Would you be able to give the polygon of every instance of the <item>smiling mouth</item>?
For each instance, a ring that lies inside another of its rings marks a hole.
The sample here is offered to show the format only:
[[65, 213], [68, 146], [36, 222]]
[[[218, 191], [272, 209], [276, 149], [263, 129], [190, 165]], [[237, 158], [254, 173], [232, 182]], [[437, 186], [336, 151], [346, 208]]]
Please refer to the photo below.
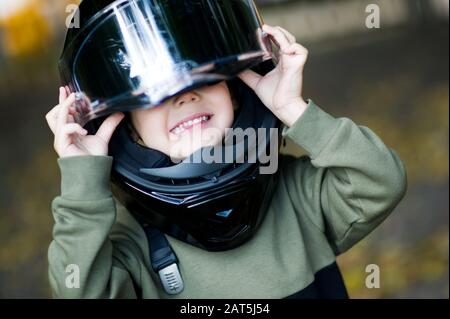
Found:
[[198, 125], [202, 125], [210, 121], [213, 116], [213, 114], [202, 114], [198, 115], [195, 115], [184, 120], [176, 124], [176, 126], [170, 130], [170, 132], [177, 135], [182, 133], [191, 129], [195, 126]]

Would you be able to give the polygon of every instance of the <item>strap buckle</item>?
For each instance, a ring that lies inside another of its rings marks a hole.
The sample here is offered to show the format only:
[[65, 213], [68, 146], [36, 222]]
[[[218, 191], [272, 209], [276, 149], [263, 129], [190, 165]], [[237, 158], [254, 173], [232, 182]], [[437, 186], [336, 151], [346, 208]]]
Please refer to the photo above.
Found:
[[143, 224], [144, 229], [149, 243], [149, 247], [150, 259], [153, 270], [158, 274], [162, 285], [166, 293], [172, 295], [178, 294], [183, 291], [184, 285], [178, 265], [178, 260], [175, 254], [163, 233], [147, 224]]
[[177, 264], [174, 263], [162, 269], [158, 272], [160, 279], [164, 289], [167, 294], [174, 295], [180, 293], [184, 288], [184, 284]]

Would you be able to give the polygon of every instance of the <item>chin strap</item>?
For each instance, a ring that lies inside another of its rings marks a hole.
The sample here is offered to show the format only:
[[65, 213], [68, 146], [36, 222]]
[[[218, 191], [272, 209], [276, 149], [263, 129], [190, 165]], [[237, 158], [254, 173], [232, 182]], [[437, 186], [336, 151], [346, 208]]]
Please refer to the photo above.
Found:
[[143, 227], [148, 240], [149, 246], [150, 259], [153, 269], [159, 276], [162, 285], [166, 293], [172, 295], [178, 294], [182, 292], [184, 288], [184, 284], [178, 267], [178, 260], [164, 234], [155, 228], [143, 222], [142, 227]]

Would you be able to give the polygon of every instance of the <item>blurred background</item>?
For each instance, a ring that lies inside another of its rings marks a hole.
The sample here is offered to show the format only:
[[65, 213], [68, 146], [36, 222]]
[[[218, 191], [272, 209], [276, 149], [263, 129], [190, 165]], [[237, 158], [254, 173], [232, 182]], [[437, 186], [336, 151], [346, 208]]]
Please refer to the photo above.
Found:
[[[258, 0], [265, 23], [282, 26], [297, 36], [297, 40], [309, 49], [310, 57], [305, 73], [304, 96], [312, 99], [328, 112], [337, 117], [349, 117], [359, 124], [372, 128], [386, 143], [400, 154], [407, 167], [409, 186], [406, 197], [389, 218], [374, 232], [350, 251], [338, 258], [351, 298], [449, 298], [448, 264], [449, 226], [448, 172], [449, 132], [449, 49], [449, 0], [284, 0]], [[58, 81], [57, 62], [64, 38], [68, 4], [77, 4], [77, 0], [0, 0], [0, 268], [0, 298], [49, 298], [50, 293], [47, 277], [47, 249], [51, 240], [52, 220], [49, 204], [59, 192], [59, 177], [52, 137], [44, 119], [45, 114], [58, 100]], [[377, 264], [381, 271], [380, 289], [369, 289], [365, 287], [366, 267], [370, 264]], [[367, 28], [368, 4], [377, 4], [380, 9], [380, 28]], [[283, 152], [300, 155], [303, 151], [289, 143]]]

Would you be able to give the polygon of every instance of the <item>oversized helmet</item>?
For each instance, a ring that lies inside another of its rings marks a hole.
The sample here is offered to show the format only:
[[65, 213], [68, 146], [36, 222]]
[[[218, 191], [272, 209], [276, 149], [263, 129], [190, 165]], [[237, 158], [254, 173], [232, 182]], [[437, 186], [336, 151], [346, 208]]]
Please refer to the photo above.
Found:
[[[197, 88], [225, 81], [239, 106], [235, 113], [233, 128], [247, 132], [240, 138], [234, 136], [230, 142], [214, 147], [203, 148], [180, 162], [174, 162], [168, 155], [137, 142], [128, 121], [122, 121], [110, 141], [109, 152], [114, 159], [112, 173], [113, 192], [116, 197], [140, 222], [147, 223], [167, 234], [185, 242], [210, 251], [220, 251], [234, 248], [250, 239], [262, 221], [269, 205], [277, 177], [276, 170], [268, 169], [268, 160], [278, 162], [280, 122], [236, 75], [249, 68], [262, 75], [271, 71], [276, 63], [268, 37], [262, 31], [262, 22], [253, 0], [83, 0], [75, 18], [80, 20], [80, 27], [69, 28], [59, 66], [63, 84], [78, 95], [76, 120], [91, 131], [97, 130], [105, 116], [117, 111], [126, 112], [157, 107], [168, 99]], [[201, 154], [213, 155], [216, 160], [206, 162]], [[220, 154], [232, 154], [226, 161]]]

